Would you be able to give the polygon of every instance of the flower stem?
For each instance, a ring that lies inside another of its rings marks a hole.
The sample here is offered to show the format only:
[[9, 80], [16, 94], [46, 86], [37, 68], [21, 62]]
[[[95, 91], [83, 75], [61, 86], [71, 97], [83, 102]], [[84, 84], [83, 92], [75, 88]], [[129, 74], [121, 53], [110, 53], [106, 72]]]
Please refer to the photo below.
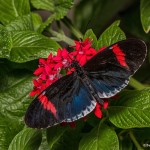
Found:
[[118, 136], [121, 137], [121, 135], [128, 132], [128, 130], [121, 130], [123, 131], [119, 132]]
[[137, 149], [138, 150], [144, 150], [140, 145], [136, 139], [132, 131], [130, 129], [129, 134], [131, 139], [135, 145]]
[[105, 121], [106, 120], [108, 119], [105, 117], [101, 119], [100, 124], [101, 126]]
[[64, 34], [64, 33], [61, 27], [60, 22], [61, 21], [56, 21], [57, 27], [58, 29], [58, 33]]
[[64, 17], [63, 21], [62, 19], [63, 22], [72, 32], [78, 39], [83, 38], [83, 36], [81, 32], [77, 29], [67, 17]]
[[49, 29], [49, 31], [54, 37], [52, 38], [58, 41], [63, 41], [69, 45], [73, 46], [74, 45], [75, 45], [74, 41], [70, 38], [65, 35], [66, 34], [60, 33], [59, 33], [51, 29]]
[[138, 90], [144, 89], [145, 87], [145, 86], [135, 79], [131, 77], [130, 80], [129, 85]]

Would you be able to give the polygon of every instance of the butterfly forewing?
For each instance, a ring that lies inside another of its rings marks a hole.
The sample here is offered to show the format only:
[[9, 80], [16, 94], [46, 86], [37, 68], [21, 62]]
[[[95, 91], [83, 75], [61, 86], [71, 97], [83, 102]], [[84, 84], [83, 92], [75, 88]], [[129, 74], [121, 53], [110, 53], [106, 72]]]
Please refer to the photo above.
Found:
[[101, 98], [107, 98], [112, 96], [119, 92], [122, 89], [127, 85], [129, 81], [129, 77], [134, 74], [134, 73], [140, 66], [143, 62], [145, 58], [146, 52], [146, 46], [144, 42], [140, 40], [132, 39], [127, 40], [121, 41], [110, 46], [106, 48], [100, 52], [91, 59], [84, 65], [84, 69], [86, 70], [91, 82], [96, 89], [98, 91]]
[[118, 66], [120, 69], [120, 67], [130, 71], [132, 75], [141, 65], [145, 59], [147, 49], [145, 44], [143, 41], [135, 39], [127, 39], [129, 40], [124, 40], [114, 44], [106, 48], [97, 54], [87, 62], [84, 66], [84, 68], [88, 71], [101, 71], [101, 70], [106, 72], [106, 65], [108, 68], [108, 64], [110, 64], [110, 68], [113, 67], [112, 65]]

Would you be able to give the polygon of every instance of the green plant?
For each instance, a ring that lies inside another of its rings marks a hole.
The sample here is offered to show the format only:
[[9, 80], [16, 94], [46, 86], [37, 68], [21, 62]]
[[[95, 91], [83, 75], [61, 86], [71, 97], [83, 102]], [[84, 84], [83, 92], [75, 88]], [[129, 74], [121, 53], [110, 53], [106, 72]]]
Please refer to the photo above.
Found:
[[[74, 39], [84, 38], [88, 37], [93, 40], [93, 46], [98, 47], [107, 46], [128, 37], [134, 37], [143, 39], [149, 47], [150, 40], [150, 36], [149, 32], [150, 28], [150, 1], [144, 0], [139, 1], [121, 0], [112, 1], [108, 0], [82, 0], [74, 3], [73, 0], [16, 0], [3, 0], [0, 4], [0, 84], [0, 145], [0, 149], [5, 150], [7, 149], [12, 150], [37, 150], [35, 149], [45, 150], [49, 149], [56, 150], [73, 150], [96, 149], [101, 150], [112, 149], [119, 150], [142, 149], [150, 147], [150, 94], [149, 83], [150, 79], [149, 64], [149, 53], [144, 65], [140, 69], [130, 81], [129, 86], [119, 94], [118, 100], [111, 100], [108, 110], [103, 110], [104, 116], [101, 120], [89, 115], [86, 122], [78, 120], [74, 129], [67, 126], [63, 127], [57, 126], [42, 130], [30, 129], [25, 126], [23, 118], [26, 110], [32, 99], [28, 96], [33, 87], [32, 82], [33, 77], [33, 72], [37, 67], [39, 58], [46, 58], [51, 51], [54, 55], [60, 46], [59, 41], [70, 45], [74, 45]], [[74, 8], [73, 14], [74, 16], [73, 22], [65, 16], [72, 7]], [[45, 21], [42, 20], [40, 10], [44, 10], [42, 13], [50, 12]], [[66, 26], [69, 32], [69, 36], [67, 36], [62, 24]], [[55, 22], [55, 31], [53, 24]]]

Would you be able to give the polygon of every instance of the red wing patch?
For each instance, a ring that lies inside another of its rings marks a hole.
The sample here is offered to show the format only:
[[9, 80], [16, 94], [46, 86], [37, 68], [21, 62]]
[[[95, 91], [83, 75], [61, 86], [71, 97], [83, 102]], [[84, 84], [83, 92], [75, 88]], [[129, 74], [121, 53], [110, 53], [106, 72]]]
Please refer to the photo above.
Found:
[[113, 53], [115, 54], [117, 59], [120, 64], [121, 65], [125, 67], [129, 68], [127, 64], [126, 65], [125, 55], [121, 50], [117, 44], [116, 44], [112, 46]]
[[56, 118], [56, 111], [57, 111], [53, 103], [51, 103], [45, 95], [41, 94], [38, 98], [39, 98], [39, 100], [42, 104], [44, 108], [45, 109], [51, 111]]

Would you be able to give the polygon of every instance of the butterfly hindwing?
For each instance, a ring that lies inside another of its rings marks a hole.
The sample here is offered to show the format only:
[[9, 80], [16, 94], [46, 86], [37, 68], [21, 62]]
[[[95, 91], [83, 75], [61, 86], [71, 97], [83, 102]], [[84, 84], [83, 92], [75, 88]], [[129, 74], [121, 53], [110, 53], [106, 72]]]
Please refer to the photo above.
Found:
[[96, 102], [94, 98], [89, 91], [85, 85], [81, 78], [77, 79], [75, 83], [76, 89], [75, 89], [72, 97], [68, 103], [66, 103], [65, 108], [65, 122], [71, 122], [83, 117], [90, 113], [95, 107], [96, 106]]
[[122, 89], [127, 85], [129, 81], [129, 77], [134, 74], [134, 73], [140, 66], [143, 62], [145, 58], [146, 52], [146, 46], [143, 41], [135, 39], [131, 39], [127, 40], [121, 41], [106, 48], [97, 54], [92, 58], [84, 65], [84, 69], [86, 70], [91, 82], [96, 89], [98, 91], [101, 98], [107, 98], [112, 96], [119, 92]]
[[85, 116], [89, 113], [95, 108], [96, 102], [91, 95], [82, 81], [82, 79], [77, 76], [75, 72], [71, 74], [63, 77], [48, 87], [37, 97], [32, 101], [26, 113], [25, 117], [25, 121], [28, 126], [34, 128], [44, 128], [55, 125], [62, 122], [71, 122], [76, 120]]

